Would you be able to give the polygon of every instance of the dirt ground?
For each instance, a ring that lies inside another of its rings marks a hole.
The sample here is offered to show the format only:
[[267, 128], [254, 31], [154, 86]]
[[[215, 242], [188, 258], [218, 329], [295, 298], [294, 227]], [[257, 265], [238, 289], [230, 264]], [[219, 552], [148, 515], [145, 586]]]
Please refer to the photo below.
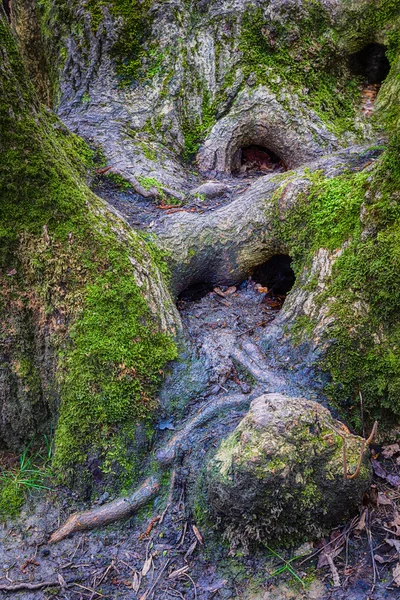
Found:
[[[200, 428], [196, 435], [196, 448], [189, 449], [175, 468], [174, 485], [170, 487], [171, 471], [159, 496], [130, 520], [90, 532], [76, 534], [54, 545], [48, 545], [49, 535], [74, 511], [84, 508], [70, 492], [62, 489], [32, 494], [19, 519], [2, 524], [0, 530], [0, 597], [28, 600], [95, 600], [102, 599], [163, 600], [176, 598], [186, 600], [367, 600], [400, 600], [400, 447], [373, 447], [374, 479], [358, 515], [349, 523], [343, 523], [326, 539], [289, 551], [259, 547], [247, 554], [241, 549], [231, 548], [222, 538], [216, 523], [210, 522], [206, 504], [199, 503], [194, 509], [193, 496], [201, 491], [199, 476], [206, 454], [216, 448], [221, 437], [234, 429], [247, 410], [237, 409]], [[201, 285], [183, 292], [178, 302], [188, 342], [194, 354], [201, 356], [209, 367], [209, 380], [206, 392], [185, 408], [184, 419], [191, 416], [203, 406], [224, 394], [241, 393], [250, 400], [267, 389], [267, 385], [253, 374], [266, 370], [276, 384], [287, 390], [298, 390], [297, 383], [278, 370], [274, 371], [259, 351], [258, 342], [275, 318], [284, 302], [284, 294], [275, 293], [255, 277], [235, 287], [211, 289]], [[108, 181], [103, 180], [96, 183], [96, 192], [105, 197], [135, 226], [149, 228], [154, 220], [166, 217], [167, 212], [129, 190], [123, 190]], [[185, 210], [213, 210], [230, 199], [228, 191], [224, 197], [203, 201], [195, 200], [184, 206]], [[159, 447], [179, 424], [162, 416], [155, 444]], [[232, 346], [243, 349], [248, 368], [231, 359]], [[98, 503], [113, 499], [104, 495]]]

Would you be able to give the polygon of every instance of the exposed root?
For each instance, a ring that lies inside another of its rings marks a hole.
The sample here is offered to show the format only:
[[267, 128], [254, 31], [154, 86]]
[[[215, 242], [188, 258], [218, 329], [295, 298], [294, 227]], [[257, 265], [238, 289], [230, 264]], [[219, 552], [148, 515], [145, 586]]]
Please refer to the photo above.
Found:
[[[101, 527], [121, 519], [129, 517], [156, 494], [160, 488], [159, 481], [153, 477], [148, 479], [130, 496], [126, 498], [120, 498], [112, 502], [85, 512], [77, 513], [70, 516], [63, 526], [54, 532], [49, 539], [49, 543], [57, 543], [72, 533]], [[177, 451], [183, 440], [187, 441], [192, 431], [205, 423], [221, 411], [229, 408], [241, 406], [248, 407], [250, 403], [249, 397], [244, 395], [236, 395], [222, 398], [210, 403], [188, 422], [185, 427], [174, 436], [168, 443], [165, 448], [159, 450], [156, 454], [156, 459], [160, 466], [169, 466], [174, 460]], [[172, 494], [176, 476], [173, 473], [171, 484], [170, 496], [167, 503], [167, 509], [172, 499]]]
[[232, 348], [230, 354], [232, 358], [238, 362], [254, 376], [258, 381], [272, 385], [276, 387], [284, 384], [283, 380], [271, 371], [258, 349], [255, 345], [248, 341], [243, 346], [243, 350], [236, 347]]
[[155, 456], [158, 463], [163, 466], [168, 466], [173, 463], [177, 452], [183, 441], [187, 442], [192, 431], [205, 423], [221, 411], [226, 409], [241, 406], [249, 406], [250, 400], [248, 396], [240, 394], [222, 398], [211, 402], [188, 422], [180, 431], [173, 436], [166, 446], [158, 451]]
[[131, 185], [135, 192], [144, 197], [148, 199], [160, 199], [160, 191], [171, 197], [172, 197], [181, 202], [183, 202], [186, 196], [180, 192], [171, 189], [163, 186], [160, 187], [160, 189], [153, 187], [147, 189], [142, 185], [139, 182], [132, 174], [121, 170], [115, 167], [110, 167], [113, 173], [119, 175], [128, 181]]
[[97, 508], [84, 512], [74, 514], [70, 516], [64, 525], [53, 533], [50, 538], [49, 543], [54, 543], [60, 541], [73, 532], [88, 530], [103, 526], [124, 518], [128, 518], [158, 492], [160, 486], [158, 480], [154, 478], [149, 478], [130, 496], [126, 498], [121, 498]]

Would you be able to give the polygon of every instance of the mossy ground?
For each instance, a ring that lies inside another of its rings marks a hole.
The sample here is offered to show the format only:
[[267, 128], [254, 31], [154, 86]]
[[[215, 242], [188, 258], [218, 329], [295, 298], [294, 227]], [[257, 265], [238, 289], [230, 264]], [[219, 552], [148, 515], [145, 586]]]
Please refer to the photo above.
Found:
[[[55, 437], [54, 467], [60, 481], [65, 482], [91, 476], [77, 469], [77, 465], [85, 466], [89, 455], [116, 477], [115, 482], [131, 482], [137, 474], [137, 458], [134, 451], [136, 424], [151, 421], [155, 403], [152, 395], [166, 363], [177, 355], [171, 336], [161, 331], [145, 300], [146, 284], [140, 289], [135, 279], [131, 258], [139, 264], [144, 261], [150, 277], [157, 269], [165, 274], [166, 270], [160, 253], [140, 235], [130, 230], [104, 210], [102, 204], [87, 188], [82, 177], [84, 171], [90, 166], [91, 154], [83, 142], [69, 133], [37, 103], [33, 89], [29, 86], [15, 43], [5, 22], [0, 18], [0, 33], [6, 44], [7, 54], [6, 71], [0, 82], [2, 97], [0, 113], [2, 159], [0, 165], [1, 200], [0, 207], [0, 248], [2, 271], [2, 341], [7, 340], [15, 319], [26, 320], [27, 314], [34, 323], [28, 334], [34, 339], [38, 328], [46, 331], [47, 344], [55, 358], [56, 372], [37, 373], [37, 360], [28, 365], [21, 358], [27, 339], [16, 339], [10, 359], [20, 365], [15, 374], [22, 388], [32, 386], [32, 378], [43, 385], [56, 387], [59, 407], [59, 419]], [[58, 410], [55, 406], [47, 406], [48, 412], [54, 417]], [[37, 418], [48, 419], [50, 414], [39, 414]]]

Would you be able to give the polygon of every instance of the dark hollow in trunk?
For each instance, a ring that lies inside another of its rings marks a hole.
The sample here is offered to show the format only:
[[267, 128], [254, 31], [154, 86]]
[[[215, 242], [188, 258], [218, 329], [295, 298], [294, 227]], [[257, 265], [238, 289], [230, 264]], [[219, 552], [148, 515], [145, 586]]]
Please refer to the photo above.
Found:
[[390, 63], [386, 56], [386, 48], [383, 44], [371, 43], [349, 57], [349, 65], [354, 74], [362, 76], [368, 84], [381, 84], [386, 78], [390, 70]]
[[191, 285], [186, 288], [179, 294], [178, 299], [178, 309], [180, 302], [198, 302], [210, 292], [212, 291], [214, 286], [210, 283], [204, 282], [200, 282]]
[[282, 172], [288, 170], [282, 159], [272, 151], [262, 146], [252, 144], [239, 149], [233, 159], [232, 168], [232, 173], [235, 175], [244, 175], [254, 173], [267, 174], [270, 172]]
[[285, 295], [290, 291], [294, 284], [295, 280], [295, 275], [291, 266], [292, 259], [287, 255], [278, 254], [274, 256], [259, 266], [253, 271], [252, 276], [253, 280], [268, 288], [269, 292], [272, 296], [279, 295]]

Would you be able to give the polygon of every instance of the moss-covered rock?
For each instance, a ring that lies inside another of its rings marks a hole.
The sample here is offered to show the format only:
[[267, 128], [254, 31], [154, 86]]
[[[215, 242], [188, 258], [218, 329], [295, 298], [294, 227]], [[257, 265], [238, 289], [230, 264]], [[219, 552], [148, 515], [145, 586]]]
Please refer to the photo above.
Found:
[[[363, 439], [351, 434], [343, 424], [333, 418], [327, 409], [312, 401], [275, 394], [266, 394], [253, 401], [249, 412], [232, 434], [223, 441], [207, 468], [208, 499], [214, 514], [222, 525], [230, 541], [247, 544], [255, 541], [270, 544], [277, 543], [291, 545], [320, 536], [330, 528], [349, 518], [356, 510], [369, 483], [371, 474], [367, 464]], [[361, 463], [358, 476], [353, 479], [346, 478], [346, 467], [348, 475], [354, 474]]]

